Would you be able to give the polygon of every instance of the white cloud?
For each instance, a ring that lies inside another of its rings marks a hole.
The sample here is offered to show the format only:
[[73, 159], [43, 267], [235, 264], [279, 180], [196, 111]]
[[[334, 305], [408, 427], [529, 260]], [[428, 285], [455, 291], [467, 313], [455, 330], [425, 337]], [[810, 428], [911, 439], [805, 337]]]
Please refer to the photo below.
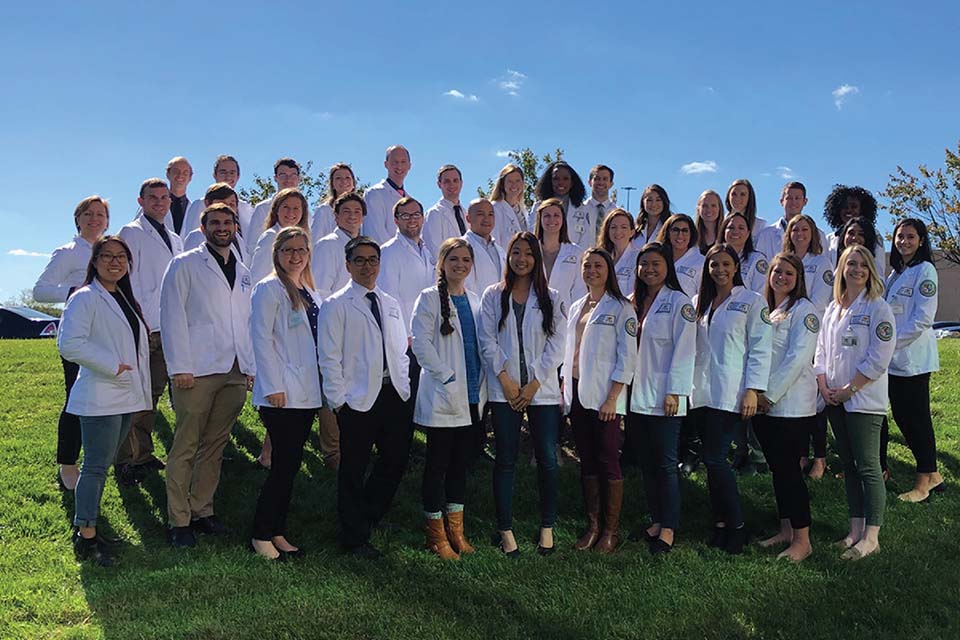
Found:
[[777, 173], [782, 179], [791, 180], [797, 177], [796, 173], [789, 167], [785, 166], [779, 166], [775, 168]]
[[715, 173], [719, 167], [715, 161], [709, 160], [707, 161], [696, 161], [689, 163], [683, 165], [680, 169], [682, 173], [689, 175], [705, 173]]
[[21, 249], [13, 249], [8, 251], [8, 255], [16, 256], [31, 257], [50, 257], [50, 254], [37, 252], [28, 251]]
[[834, 103], [837, 109], [841, 110], [849, 97], [860, 93], [859, 87], [847, 84], [842, 84], [831, 92], [834, 99]]
[[706, 86], [702, 88], [702, 91], [707, 94], [712, 95], [716, 93], [716, 91], [714, 87], [710, 86]]
[[518, 95], [527, 77], [525, 73], [511, 69], [507, 69], [505, 74], [498, 78], [497, 84], [500, 89], [509, 95], [514, 96]]
[[451, 97], [458, 100], [465, 100], [471, 102], [478, 102], [479, 100], [478, 96], [471, 94], [467, 95], [456, 89], [452, 89], [447, 91], [442, 95], [446, 96]]
[[501, 158], [506, 158], [510, 157], [510, 153], [512, 153], [508, 150], [497, 150], [495, 156]]

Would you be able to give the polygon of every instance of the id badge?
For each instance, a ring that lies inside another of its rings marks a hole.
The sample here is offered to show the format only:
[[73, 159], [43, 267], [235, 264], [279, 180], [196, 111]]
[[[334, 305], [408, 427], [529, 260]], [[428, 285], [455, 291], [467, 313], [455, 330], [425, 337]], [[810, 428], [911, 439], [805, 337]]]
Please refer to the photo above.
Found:
[[901, 302], [894, 302], [890, 304], [891, 310], [895, 316], [903, 315], [905, 311], [905, 305]]
[[847, 348], [855, 348], [858, 344], [858, 339], [856, 335], [849, 334], [842, 336], [841, 341], [842, 347]]

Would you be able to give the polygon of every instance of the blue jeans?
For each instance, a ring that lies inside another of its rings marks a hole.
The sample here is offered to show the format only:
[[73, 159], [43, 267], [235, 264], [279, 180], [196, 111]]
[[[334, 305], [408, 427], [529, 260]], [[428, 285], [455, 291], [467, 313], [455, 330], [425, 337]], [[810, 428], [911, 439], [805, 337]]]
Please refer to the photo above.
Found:
[[712, 510], [714, 523], [724, 522], [727, 527], [736, 528], [743, 524], [743, 515], [735, 475], [727, 459], [731, 443], [739, 430], [744, 428], [739, 414], [710, 408], [706, 408], [703, 414], [703, 421], [701, 425], [702, 456], [707, 469], [708, 488]]
[[75, 508], [74, 525], [80, 527], [96, 527], [101, 498], [108, 470], [115, 460], [120, 445], [127, 437], [131, 424], [133, 413], [106, 416], [80, 416], [82, 446], [84, 453], [79, 479], [75, 492]]
[[[553, 527], [557, 519], [558, 484], [557, 443], [561, 414], [559, 405], [529, 406], [526, 410], [534, 443], [537, 465], [541, 528]], [[515, 411], [505, 402], [490, 402], [495, 437], [496, 455], [493, 477], [493, 485], [498, 529], [504, 531], [512, 529], [512, 505], [516, 459], [518, 455], [520, 430], [523, 414]]]
[[658, 523], [664, 528], [676, 530], [679, 524], [680, 494], [678, 471], [678, 447], [681, 424], [684, 418], [634, 414], [633, 426], [638, 458], [643, 476], [646, 497], [652, 523]]

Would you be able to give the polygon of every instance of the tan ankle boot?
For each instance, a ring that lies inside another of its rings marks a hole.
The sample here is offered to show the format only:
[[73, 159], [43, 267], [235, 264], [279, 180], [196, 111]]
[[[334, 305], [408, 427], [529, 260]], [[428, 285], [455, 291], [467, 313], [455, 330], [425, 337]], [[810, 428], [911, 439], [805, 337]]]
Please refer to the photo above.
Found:
[[455, 560], [459, 559], [459, 555], [453, 550], [448, 541], [444, 528], [444, 524], [442, 519], [426, 519], [425, 525], [426, 545], [427, 548], [444, 560]]
[[581, 481], [583, 497], [587, 519], [587, 529], [574, 545], [576, 550], [589, 550], [595, 545], [600, 536], [599, 518], [600, 506], [600, 489], [598, 476], [584, 476]]
[[462, 510], [458, 512], [450, 512], [445, 514], [445, 528], [448, 541], [455, 552], [462, 554], [469, 554], [475, 552], [475, 549], [465, 537], [464, 530], [464, 514]]
[[603, 532], [594, 549], [602, 553], [611, 553], [615, 551], [619, 542], [619, 524], [623, 492], [623, 480], [607, 481], [606, 489]]

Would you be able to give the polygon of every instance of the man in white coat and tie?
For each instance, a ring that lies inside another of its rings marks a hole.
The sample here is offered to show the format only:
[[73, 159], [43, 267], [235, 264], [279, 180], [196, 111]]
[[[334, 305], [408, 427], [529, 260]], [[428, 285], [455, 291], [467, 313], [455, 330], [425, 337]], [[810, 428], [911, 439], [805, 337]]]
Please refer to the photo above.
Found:
[[159, 178], [150, 178], [141, 184], [138, 201], [142, 211], [135, 220], [120, 229], [119, 235], [129, 246], [132, 256], [129, 272], [133, 292], [141, 307], [148, 332], [149, 355], [151, 379], [152, 408], [134, 415], [128, 437], [120, 445], [115, 464], [121, 483], [129, 487], [141, 481], [149, 469], [164, 469], [164, 464], [153, 455], [154, 449], [152, 437], [157, 403], [168, 381], [160, 331], [160, 289], [163, 276], [171, 260], [184, 250], [181, 239], [165, 225], [171, 205], [171, 195], [166, 182]]
[[495, 217], [493, 204], [485, 198], [479, 198], [472, 201], [468, 207], [467, 218], [469, 229], [463, 237], [470, 243], [474, 250], [474, 266], [466, 281], [466, 288], [480, 296], [486, 288], [502, 279], [504, 266], [506, 262], [506, 248], [499, 246], [494, 237]]
[[[377, 287], [381, 250], [374, 240], [360, 235], [348, 243], [345, 249], [345, 263], [351, 277], [351, 283], [330, 297], [321, 308], [318, 324], [318, 351], [324, 397], [337, 414], [341, 430], [341, 456], [338, 474], [338, 512], [342, 545], [353, 556], [374, 560], [382, 554], [370, 544], [370, 534], [387, 512], [406, 468], [413, 433], [407, 356], [407, 332], [398, 302]], [[379, 455], [369, 475], [365, 472], [375, 443]]]
[[219, 481], [223, 452], [232, 427], [244, 404], [255, 370], [249, 327], [251, 284], [250, 272], [237, 258], [231, 247], [236, 231], [236, 213], [225, 204], [213, 204], [201, 213], [201, 226], [207, 242], [174, 258], [165, 274], [161, 290], [161, 334], [168, 371], [172, 378], [172, 392], [176, 414], [173, 443], [168, 454], [166, 473], [167, 506], [170, 541], [174, 547], [193, 547], [196, 542], [194, 532], [215, 535], [226, 533], [228, 528], [214, 515], [214, 497]]
[[572, 220], [568, 220], [568, 233], [571, 242], [585, 249], [596, 245], [596, 240], [599, 235], [603, 219], [608, 212], [616, 208], [616, 204], [609, 198], [609, 192], [613, 185], [614, 171], [606, 165], [598, 164], [591, 169], [589, 176], [589, 184], [591, 188], [591, 197], [580, 207]]
[[396, 229], [392, 214], [395, 203], [401, 198], [408, 195], [404, 187], [404, 180], [412, 166], [409, 151], [401, 145], [394, 145], [387, 148], [384, 166], [388, 172], [387, 177], [371, 187], [364, 194], [367, 217], [364, 223], [363, 233], [381, 245], [388, 241], [394, 236]]
[[466, 233], [467, 229], [465, 218], [465, 211], [461, 205], [460, 198], [462, 187], [462, 174], [456, 166], [448, 164], [439, 168], [437, 182], [442, 194], [441, 199], [427, 211], [423, 227], [423, 238], [432, 255], [438, 255], [440, 246], [446, 239], [454, 237], [461, 237]]

